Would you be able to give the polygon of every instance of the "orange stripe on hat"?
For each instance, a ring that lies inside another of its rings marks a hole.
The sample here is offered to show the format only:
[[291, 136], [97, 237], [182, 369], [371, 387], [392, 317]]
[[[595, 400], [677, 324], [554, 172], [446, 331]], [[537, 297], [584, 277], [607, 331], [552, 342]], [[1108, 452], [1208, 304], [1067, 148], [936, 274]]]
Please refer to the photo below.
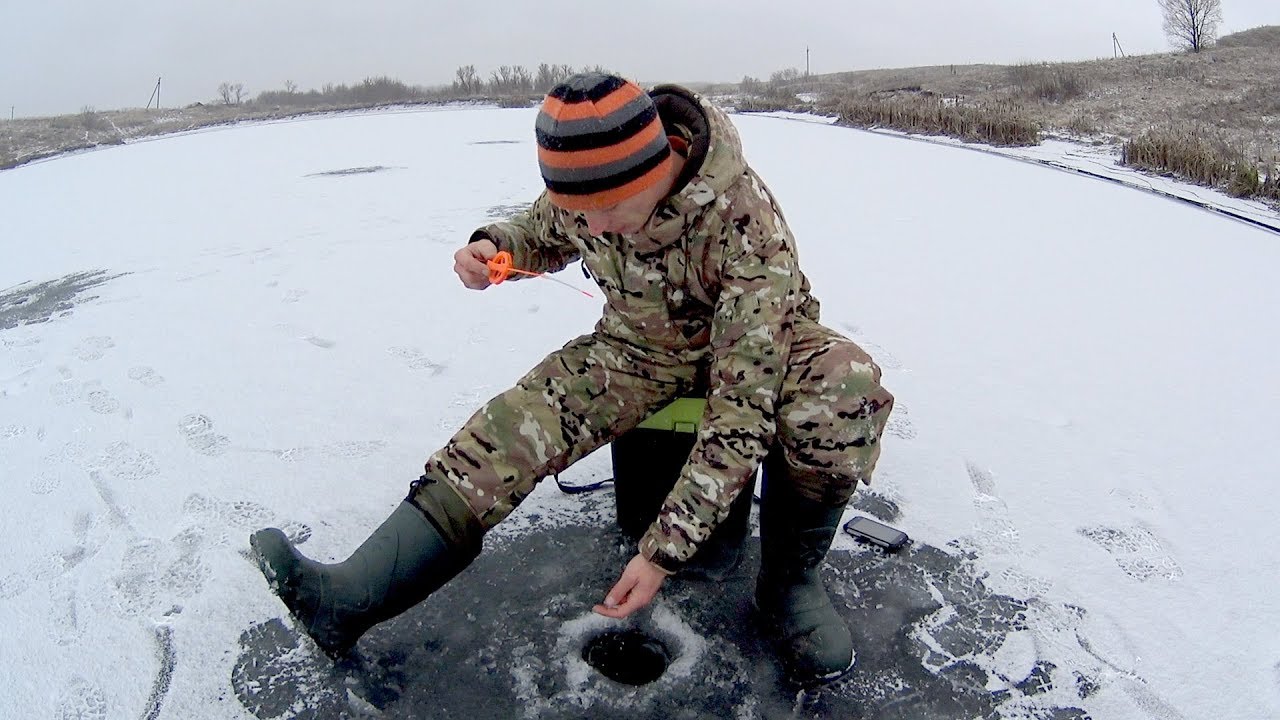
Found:
[[627, 83], [594, 103], [589, 101], [566, 103], [558, 98], [546, 96], [541, 110], [561, 121], [581, 120], [606, 116], [622, 108], [629, 102], [645, 92], [633, 83]]
[[618, 204], [647, 190], [661, 182], [670, 172], [674, 161], [670, 155], [658, 165], [642, 176], [622, 186], [586, 195], [565, 194], [548, 190], [547, 194], [552, 203], [561, 209], [579, 212], [603, 210]]
[[613, 145], [590, 150], [568, 151], [554, 151], [539, 146], [538, 150], [539, 160], [547, 166], [560, 169], [577, 169], [617, 162], [637, 153], [664, 131], [661, 121], [655, 116], [654, 120], [641, 132], [622, 142]]

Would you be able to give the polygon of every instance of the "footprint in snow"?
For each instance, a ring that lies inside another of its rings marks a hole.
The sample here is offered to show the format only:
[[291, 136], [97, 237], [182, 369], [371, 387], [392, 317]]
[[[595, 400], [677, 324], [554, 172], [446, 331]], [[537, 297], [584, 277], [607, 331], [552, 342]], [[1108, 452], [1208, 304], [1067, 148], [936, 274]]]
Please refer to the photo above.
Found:
[[306, 446], [286, 449], [276, 453], [280, 460], [293, 463], [329, 458], [359, 459], [371, 456], [386, 447], [387, 442], [378, 440], [371, 441], [349, 441], [335, 443], [319, 447]]
[[111, 392], [103, 388], [100, 381], [94, 380], [85, 383], [82, 387], [80, 393], [81, 398], [89, 407], [93, 411], [99, 414], [113, 414], [121, 408], [121, 403]]
[[885, 433], [902, 440], [913, 440], [918, 436], [910, 417], [909, 411], [905, 405], [896, 402], [886, 425]]
[[1006, 502], [997, 496], [995, 482], [991, 473], [970, 461], [966, 461], [966, 470], [975, 491], [973, 503], [978, 516], [978, 523], [971, 535], [952, 541], [950, 545], [959, 549], [972, 551], [978, 554], [1013, 555], [1022, 555], [1020, 533], [1010, 516]]
[[114, 609], [125, 617], [155, 617], [174, 607], [178, 602], [195, 596], [201, 592], [212, 573], [199, 556], [203, 543], [199, 530], [186, 530], [195, 535], [184, 539], [181, 534], [173, 541], [167, 543], [155, 538], [135, 538], [126, 549], [119, 569], [109, 583], [115, 599]]
[[1078, 529], [1078, 533], [1099, 545], [1111, 555], [1124, 573], [1140, 581], [1159, 579], [1174, 581], [1180, 580], [1184, 573], [1178, 562], [1166, 552], [1158, 538], [1150, 531], [1145, 528], [1134, 526], [1123, 528], [1103, 526], [1091, 526]]
[[156, 387], [164, 382], [163, 376], [159, 375], [154, 369], [146, 366], [140, 366], [129, 369], [128, 375], [131, 379], [147, 387]]
[[418, 349], [410, 347], [394, 347], [387, 350], [390, 354], [404, 361], [411, 370], [428, 370], [432, 376], [440, 375], [447, 367], [433, 361]]
[[49, 638], [62, 647], [68, 647], [77, 643], [83, 635], [84, 628], [80, 624], [77, 599], [74, 587], [62, 580], [54, 583], [49, 592], [48, 616]]
[[119, 441], [107, 446], [105, 452], [96, 460], [94, 467], [103, 471], [116, 481], [123, 481], [128, 484], [139, 484], [150, 479], [159, 474], [159, 468], [153, 457], [147, 453], [134, 447], [127, 442]]
[[95, 361], [104, 357], [106, 351], [115, 346], [114, 340], [108, 336], [96, 336], [85, 339], [77, 346], [74, 351], [77, 357], [81, 360], [87, 362]]
[[277, 514], [265, 506], [255, 502], [246, 500], [223, 500], [194, 493], [187, 497], [182, 506], [184, 515], [199, 520], [212, 520], [240, 531], [252, 531], [274, 525], [280, 527], [295, 545], [303, 544], [310, 538], [312, 531], [310, 527], [302, 523], [294, 521], [287, 521], [280, 523]]
[[57, 720], [103, 720], [109, 716], [109, 709], [103, 692], [96, 684], [77, 674], [59, 693], [56, 715]]
[[179, 431], [190, 448], [203, 455], [213, 457], [221, 455], [228, 450], [230, 442], [226, 436], [214, 432], [214, 423], [208, 416], [198, 413], [192, 413], [182, 418], [178, 424]]

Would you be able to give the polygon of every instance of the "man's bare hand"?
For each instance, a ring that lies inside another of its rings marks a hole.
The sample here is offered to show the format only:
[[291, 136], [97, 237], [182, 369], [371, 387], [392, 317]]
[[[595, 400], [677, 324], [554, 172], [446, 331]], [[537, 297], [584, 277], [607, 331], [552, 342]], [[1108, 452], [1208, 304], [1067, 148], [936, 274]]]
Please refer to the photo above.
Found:
[[489, 286], [487, 261], [495, 257], [498, 251], [496, 245], [489, 239], [470, 242], [454, 254], [455, 264], [454, 271], [459, 277], [465, 287], [475, 290], [483, 290]]
[[593, 611], [604, 616], [619, 619], [624, 618], [648, 605], [656, 595], [666, 577], [666, 573], [642, 556], [637, 554], [628, 564], [619, 580], [608, 593], [603, 604], [594, 605]]

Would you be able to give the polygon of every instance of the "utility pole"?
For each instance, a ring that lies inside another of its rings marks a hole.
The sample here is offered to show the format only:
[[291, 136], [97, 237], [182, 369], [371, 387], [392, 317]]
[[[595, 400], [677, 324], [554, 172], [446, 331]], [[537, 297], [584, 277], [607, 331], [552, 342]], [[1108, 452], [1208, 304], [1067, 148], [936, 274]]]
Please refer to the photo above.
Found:
[[810, 48], [806, 45], [806, 68], [805, 75], [807, 78], [810, 74]]
[[149, 109], [153, 100], [156, 105], [156, 109], [159, 110], [160, 106], [161, 80], [163, 78], [158, 77], [157, 82], [150, 99], [147, 104], [146, 109]]
[[1117, 57], [1125, 57], [1125, 54], [1116, 34], [1114, 32], [1112, 36], [1113, 40], [1113, 59]]

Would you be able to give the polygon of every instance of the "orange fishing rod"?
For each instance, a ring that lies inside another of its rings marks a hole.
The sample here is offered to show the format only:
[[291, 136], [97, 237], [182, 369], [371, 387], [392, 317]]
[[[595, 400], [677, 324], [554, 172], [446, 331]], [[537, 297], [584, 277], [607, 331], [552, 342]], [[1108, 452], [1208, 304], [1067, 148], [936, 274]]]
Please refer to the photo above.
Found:
[[583, 294], [590, 298], [595, 297], [590, 293], [544, 273], [530, 271], [514, 267], [512, 256], [508, 251], [502, 250], [497, 253], [494, 258], [487, 261], [488, 273], [488, 278], [491, 284], [499, 284], [510, 277], [512, 273], [551, 280]]

